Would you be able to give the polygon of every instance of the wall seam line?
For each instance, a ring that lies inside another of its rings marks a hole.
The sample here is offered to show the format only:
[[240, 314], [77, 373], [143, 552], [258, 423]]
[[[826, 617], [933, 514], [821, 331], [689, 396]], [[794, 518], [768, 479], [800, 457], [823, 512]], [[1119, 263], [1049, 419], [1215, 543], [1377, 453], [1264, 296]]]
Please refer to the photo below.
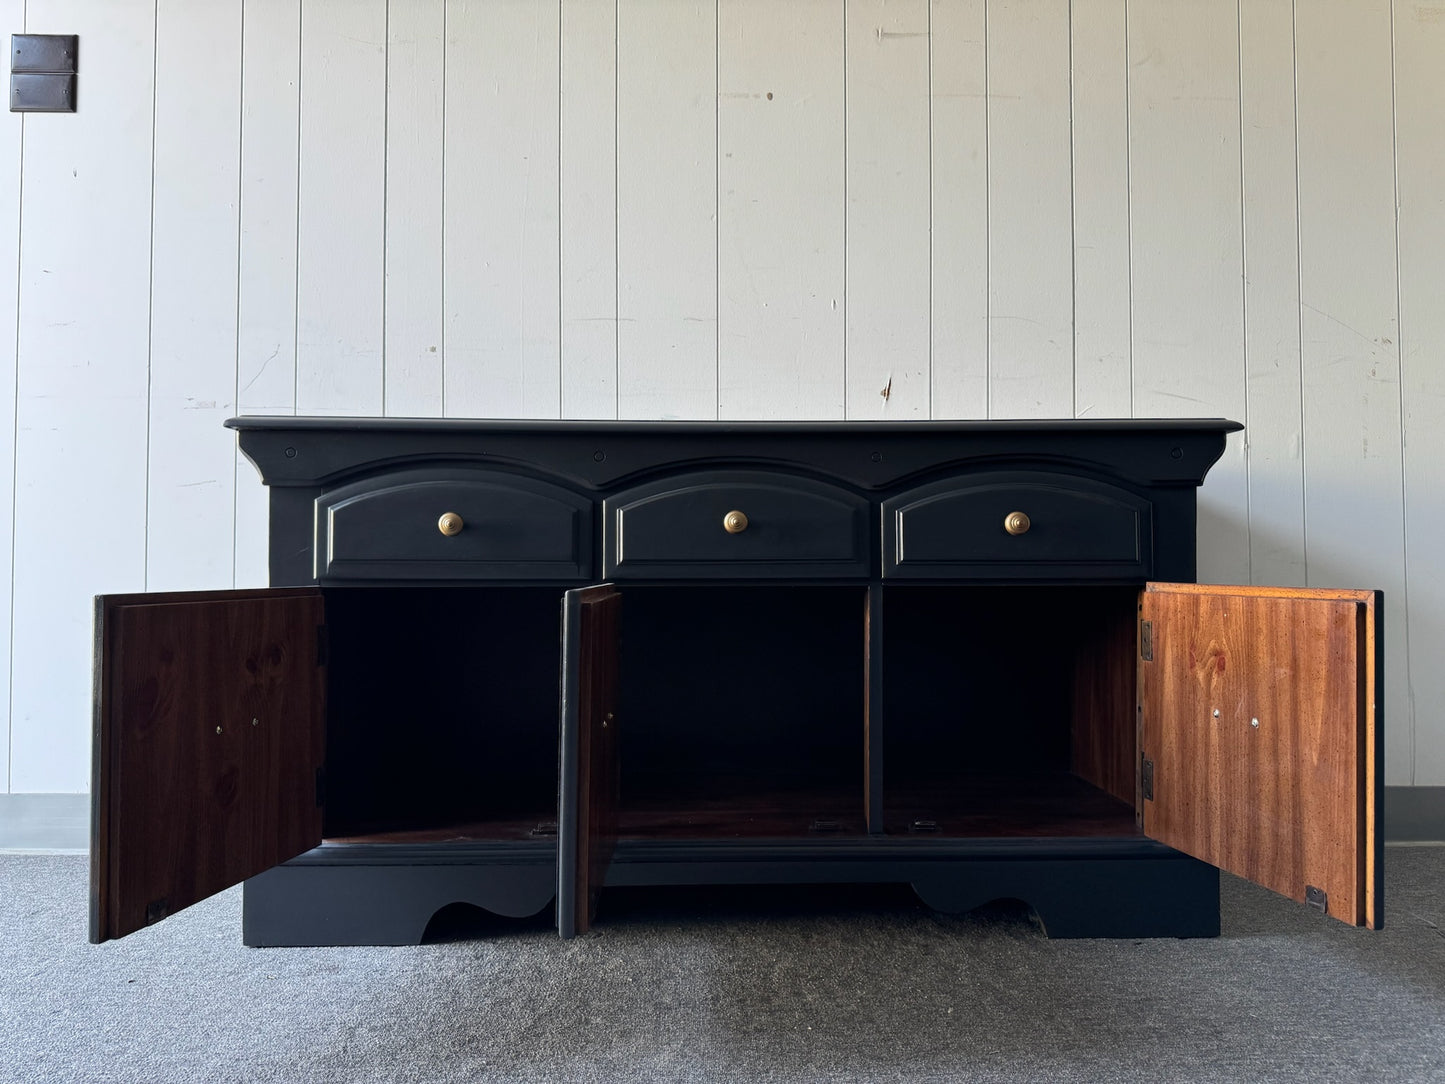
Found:
[[[10, 555], [10, 603], [9, 624], [10, 632], [8, 665], [5, 793], [13, 793], [14, 685], [16, 550], [19, 477], [18, 457], [21, 317], [23, 254], [24, 153], [26, 125], [23, 113], [20, 118], [18, 155], [16, 277], [15, 306], [16, 316], [12, 451], [12, 474], [11, 515], [12, 531]], [[28, 3], [22, 3], [21, 26], [28, 33]]]
[[1070, 328], [1071, 390], [1071, 417], [1078, 418], [1078, 334], [1077, 315], [1078, 311], [1077, 224], [1077, 182], [1075, 100], [1076, 92], [1075, 73], [1073, 1], [1069, 0], [1067, 11], [1069, 100], [1070, 215], [1070, 297], [1071, 305]]
[[1392, 182], [1394, 202], [1392, 221], [1394, 229], [1396, 322], [1395, 347], [1397, 362], [1401, 465], [1402, 551], [1402, 594], [1404, 645], [1396, 651], [1396, 658], [1402, 660], [1405, 669], [1406, 713], [1410, 736], [1410, 786], [1417, 785], [1418, 732], [1409, 645], [1411, 639], [1409, 499], [1407, 457], [1408, 436], [1406, 426], [1404, 325], [1403, 298], [1400, 243], [1400, 225], [1401, 209], [1399, 179], [1398, 86], [1396, 42], [1395, 0], [1391, 0], [1389, 16], [1391, 59]]
[[1132, 87], [1128, 0], [1124, 0], [1123, 9], [1124, 20], [1125, 100], [1126, 244], [1126, 267], [1128, 302], [1127, 336], [1128, 340], [1128, 367], [1129, 415], [1132, 419], [1136, 415], [1135, 400], [1134, 314], [1134, 289], [1132, 195]]
[[449, 37], [448, 4], [443, 0], [442, 9], [441, 119], [440, 190], [440, 248], [439, 255], [440, 269], [439, 310], [440, 333], [439, 384], [439, 416], [447, 417], [446, 397], [447, 349], [448, 328], [447, 323], [447, 220], [446, 216], [447, 172], [447, 116]]
[[1302, 207], [1300, 193], [1299, 149], [1300, 143], [1299, 107], [1298, 6], [1291, 0], [1292, 106], [1294, 129], [1294, 153], [1296, 269], [1296, 301], [1297, 333], [1299, 345], [1300, 426], [1301, 520], [1301, 547], [1306, 587], [1311, 583], [1308, 554], [1308, 491], [1309, 481], [1306, 418], [1307, 395], [1305, 377], [1303, 324], [1304, 300], [1303, 285], [1304, 271], [1302, 233]]
[[297, 122], [296, 147], [296, 177], [295, 248], [293, 302], [293, 384], [292, 415], [299, 415], [299, 378], [301, 363], [300, 334], [301, 236], [302, 208], [302, 186], [304, 127], [304, 81], [305, 75], [304, 52], [304, 5], [302, 0], [296, 0], [297, 16], [296, 118]]
[[[234, 415], [240, 416], [240, 389], [242, 290], [242, 256], [243, 248], [242, 209], [244, 193], [246, 128], [245, 120], [246, 36], [246, 0], [239, 0], [239, 56], [237, 96], [238, 132], [236, 195], [236, 256], [234, 377], [232, 411]], [[236, 588], [238, 571], [239, 527], [239, 491], [241, 472], [241, 455], [238, 440], [233, 451], [231, 508], [232, 524], [231, 586]]]
[[714, 0], [714, 192], [714, 413], [715, 420], [721, 418], [721, 398], [720, 391], [721, 369], [721, 329], [720, 325], [721, 305], [720, 241], [721, 197], [720, 173], [721, 169], [720, 91], [721, 65], [721, 10], [722, 0]]
[[160, 0], [153, 0], [151, 153], [150, 158], [150, 193], [148, 235], [147, 330], [145, 471], [143, 529], [143, 552], [142, 585], [145, 590], [149, 585], [149, 530], [151, 503], [152, 380], [153, 372], [155, 227], [156, 148], [159, 69], [159, 40]]
[[984, 144], [985, 214], [985, 239], [984, 250], [985, 272], [985, 388], [984, 419], [993, 419], [992, 384], [992, 209], [991, 130], [992, 95], [991, 78], [991, 39], [988, 0], [983, 0], [984, 33]]
[[565, 395], [563, 294], [564, 284], [563, 257], [563, 235], [565, 224], [563, 220], [564, 200], [563, 150], [564, 136], [563, 132], [564, 52], [564, 0], [557, 0], [557, 138], [557, 241], [556, 245], [557, 261], [557, 363], [558, 385], [557, 398], [559, 419], [566, 418]]
[[928, 203], [929, 209], [928, 252], [928, 417], [931, 421], [934, 416], [934, 371], [935, 367], [934, 336], [935, 285], [934, 276], [934, 217], [935, 213], [934, 160], [934, 75], [933, 2], [929, 0], [927, 10], [928, 157]]
[[1251, 392], [1249, 376], [1250, 347], [1247, 275], [1248, 263], [1248, 244], [1246, 210], [1246, 174], [1245, 153], [1243, 35], [1243, 0], [1236, 0], [1237, 76], [1238, 120], [1239, 126], [1240, 252], [1241, 356], [1243, 368], [1244, 398], [1244, 430], [1243, 447], [1245, 474], [1245, 499], [1248, 583], [1255, 584], [1253, 567], [1254, 545], [1253, 529], [1251, 431], [1249, 421]]
[[390, 0], [383, 0], [383, 10], [382, 161], [382, 244], [380, 337], [381, 359], [381, 416], [387, 416], [389, 355], [388, 346], [388, 310], [389, 260], [389, 190], [391, 149], [389, 135], [391, 95]]
[[848, 352], [850, 322], [848, 306], [849, 274], [851, 263], [849, 243], [849, 228], [850, 210], [848, 181], [849, 177], [849, 122], [848, 101], [849, 69], [848, 0], [839, 0], [842, 13], [842, 60], [843, 157], [842, 168], [843, 216], [843, 272], [842, 291], [843, 313], [842, 366], [843, 420], [847, 421], [849, 413]]

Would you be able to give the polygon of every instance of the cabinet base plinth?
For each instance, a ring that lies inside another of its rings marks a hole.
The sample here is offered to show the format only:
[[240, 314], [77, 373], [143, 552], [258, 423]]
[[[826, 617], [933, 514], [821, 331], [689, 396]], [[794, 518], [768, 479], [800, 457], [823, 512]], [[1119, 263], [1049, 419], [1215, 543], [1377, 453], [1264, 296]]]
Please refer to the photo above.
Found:
[[360, 865], [281, 865], [245, 882], [242, 941], [252, 947], [370, 945], [419, 945], [434, 914], [453, 903], [466, 903], [502, 916], [520, 918], [536, 914], [552, 902], [556, 889], [555, 865], [530, 863], [514, 865]]
[[1049, 938], [1215, 937], [1220, 931], [1218, 869], [1184, 857], [1159, 861], [1109, 860], [1033, 862], [985, 862], [956, 867], [913, 882], [914, 891], [926, 905], [943, 912], [961, 913], [997, 899], [1018, 899], [1031, 907]]
[[[1220, 933], [1218, 870], [1147, 840], [1096, 845], [1081, 841], [1043, 842], [1028, 846], [998, 842], [839, 840], [822, 845], [779, 841], [666, 843], [622, 842], [606, 879], [608, 888], [675, 885], [910, 884], [923, 903], [941, 912], [963, 913], [998, 899], [1018, 899], [1033, 909], [1050, 938], [1207, 937]], [[555, 856], [550, 848], [538, 847], [523, 855], [488, 846], [450, 848], [328, 845], [245, 882], [243, 937], [250, 946], [402, 945], [420, 943], [434, 914], [451, 904], [467, 903], [498, 915], [520, 918], [536, 914], [553, 902], [556, 888]]]

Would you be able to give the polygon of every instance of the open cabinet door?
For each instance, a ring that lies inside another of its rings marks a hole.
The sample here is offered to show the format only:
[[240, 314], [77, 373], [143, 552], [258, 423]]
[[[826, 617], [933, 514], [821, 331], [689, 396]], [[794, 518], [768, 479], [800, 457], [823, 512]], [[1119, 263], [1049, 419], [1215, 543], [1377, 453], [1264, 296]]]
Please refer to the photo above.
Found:
[[619, 778], [617, 702], [618, 698], [620, 593], [610, 585], [568, 591], [563, 602], [561, 731], [559, 805], [557, 925], [563, 938], [590, 930], [598, 890], [602, 885], [617, 838]]
[[1141, 596], [1139, 669], [1141, 810], [1145, 835], [1351, 924], [1380, 928], [1383, 924], [1383, 877], [1381, 820], [1382, 764], [1380, 665], [1381, 598], [1377, 592], [1150, 583]]
[[96, 599], [90, 941], [119, 938], [314, 847], [321, 841], [320, 776], [324, 753], [325, 692], [323, 600], [317, 588], [100, 596]]

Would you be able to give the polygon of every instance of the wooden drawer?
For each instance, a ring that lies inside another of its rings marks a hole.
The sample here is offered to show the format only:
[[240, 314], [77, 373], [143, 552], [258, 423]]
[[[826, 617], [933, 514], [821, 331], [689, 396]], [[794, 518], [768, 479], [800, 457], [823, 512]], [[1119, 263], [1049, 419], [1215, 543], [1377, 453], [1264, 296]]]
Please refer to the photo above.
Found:
[[[433, 468], [378, 475], [326, 493], [316, 500], [315, 576], [319, 579], [413, 579], [578, 580], [592, 577], [592, 502], [588, 498], [548, 483], [501, 471], [461, 468]], [[448, 534], [442, 530], [442, 516], [459, 517], [447, 522]]]
[[899, 494], [883, 502], [883, 576], [897, 578], [1011, 578], [1030, 579], [1148, 578], [1152, 570], [1152, 520], [1149, 502], [1115, 486], [1077, 477], [1040, 472], [1008, 472], [953, 478]]
[[618, 494], [604, 502], [604, 573], [607, 578], [856, 577], [868, 575], [868, 501], [854, 493], [810, 479], [764, 472], [701, 472], [675, 476]]

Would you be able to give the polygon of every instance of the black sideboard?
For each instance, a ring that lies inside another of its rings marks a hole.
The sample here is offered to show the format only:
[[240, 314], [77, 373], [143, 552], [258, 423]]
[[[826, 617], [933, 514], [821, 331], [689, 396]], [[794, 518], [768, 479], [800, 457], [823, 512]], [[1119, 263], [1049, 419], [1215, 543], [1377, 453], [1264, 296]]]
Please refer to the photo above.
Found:
[[270, 491], [270, 589], [98, 597], [91, 940], [122, 936], [245, 879], [244, 938], [251, 945], [417, 943], [437, 911], [456, 902], [523, 917], [553, 905], [564, 936], [590, 928], [610, 886], [900, 882], [940, 910], [963, 911], [1000, 897], [1026, 900], [1051, 936], [1204, 936], [1219, 932], [1218, 868], [1228, 869], [1354, 925], [1382, 925], [1380, 595], [1371, 591], [1195, 586], [1196, 490], [1239, 424], [1221, 420], [913, 423], [700, 423], [241, 418], [228, 422]]

